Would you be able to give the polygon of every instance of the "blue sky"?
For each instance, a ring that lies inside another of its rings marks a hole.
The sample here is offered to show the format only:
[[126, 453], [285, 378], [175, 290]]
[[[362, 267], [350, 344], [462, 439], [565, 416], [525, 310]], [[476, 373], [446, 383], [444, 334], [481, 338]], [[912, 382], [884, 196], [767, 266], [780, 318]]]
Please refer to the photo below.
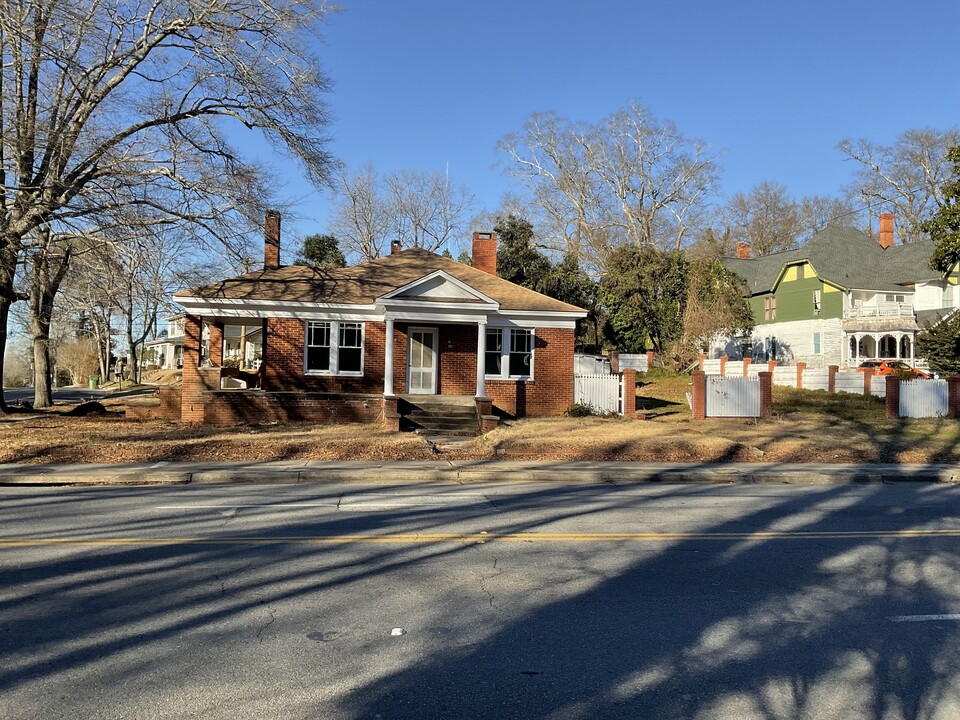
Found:
[[[722, 0], [547, 2], [489, 0], [485, 2], [341, 0], [344, 11], [331, 17], [319, 54], [335, 86], [330, 96], [332, 152], [353, 168], [369, 160], [383, 173], [403, 168], [445, 171], [476, 194], [479, 209], [494, 210], [511, 184], [497, 164], [496, 142], [519, 128], [530, 113], [551, 110], [572, 119], [595, 121], [636, 98], [661, 119], [671, 119], [686, 136], [701, 138], [723, 153], [722, 193], [745, 191], [764, 179], [781, 182], [795, 195], [836, 193], [850, 179], [852, 167], [834, 147], [846, 136], [889, 144], [904, 130], [920, 127], [946, 129], [960, 124], [960, 88], [956, 81], [956, 43], [960, 17], [960, 0], [934, 0], [929, 2]], [[285, 195], [300, 202], [284, 227], [290, 252], [294, 236], [325, 231], [331, 202], [330, 192], [313, 192], [289, 163], [277, 163]]]

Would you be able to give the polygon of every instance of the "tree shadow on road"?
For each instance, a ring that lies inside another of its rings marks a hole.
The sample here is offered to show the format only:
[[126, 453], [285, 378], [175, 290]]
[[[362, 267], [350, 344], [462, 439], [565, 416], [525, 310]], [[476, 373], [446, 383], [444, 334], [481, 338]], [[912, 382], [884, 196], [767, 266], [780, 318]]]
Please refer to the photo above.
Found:
[[[956, 527], [951, 511], [958, 492], [942, 486], [821, 487], [727, 498], [704, 486], [657, 486], [642, 494], [620, 486], [538, 486], [510, 495], [485, 496], [462, 486], [433, 488], [439, 501], [448, 493], [450, 503], [292, 521], [265, 516], [261, 527], [233, 535], [229, 516], [197, 513], [195, 517], [136, 519], [89, 518], [87, 530], [109, 537], [192, 532], [213, 542], [49, 550], [26, 562], [11, 562], [10, 548], [0, 555], [0, 691], [14, 691], [77, 677], [130, 683], [132, 701], [150, 673], [180, 673], [211, 684], [226, 668], [214, 645], [227, 633], [243, 633], [254, 662], [258, 643], [280, 643], [296, 658], [314, 641], [306, 635], [340, 627], [350, 608], [383, 625], [386, 607], [403, 608], [415, 619], [404, 638], [364, 636], [360, 655], [381, 653], [404, 660], [375, 673], [344, 656], [336, 681], [352, 689], [333, 700], [312, 700], [297, 716], [367, 718], [876, 718], [933, 718], [957, 709], [960, 648], [954, 626], [942, 623], [900, 623], [891, 617], [957, 613], [960, 566], [953, 537], [896, 537], [886, 530]], [[521, 533], [553, 533], [586, 527], [585, 519], [610, 515], [634, 532], [686, 532], [654, 540], [523, 542], [496, 538]], [[490, 540], [411, 544], [311, 543], [329, 536], [443, 532], [452, 525], [485, 530]], [[468, 587], [449, 569], [475, 561], [482, 572]], [[338, 492], [318, 485], [309, 502], [339, 503]], [[358, 502], [401, 488], [381, 486], [356, 490]], [[693, 516], [670, 511], [688, 506], [706, 497], [708, 510]], [[430, 596], [445, 599], [434, 607], [419, 599], [431, 582]], [[382, 597], [384, 577], [393, 587], [397, 597]], [[267, 501], [281, 492], [266, 487], [256, 490]], [[846, 535], [854, 517], [859, 535]], [[280, 676], [297, 670], [292, 659]], [[263, 667], [274, 683], [276, 668]]]

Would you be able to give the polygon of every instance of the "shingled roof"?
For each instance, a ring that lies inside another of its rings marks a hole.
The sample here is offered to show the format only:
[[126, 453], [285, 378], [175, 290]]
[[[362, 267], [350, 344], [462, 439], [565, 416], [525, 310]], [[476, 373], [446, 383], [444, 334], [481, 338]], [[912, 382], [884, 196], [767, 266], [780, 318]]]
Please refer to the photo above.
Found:
[[[412, 248], [347, 268], [320, 270], [299, 266], [289, 266], [249, 273], [193, 289], [177, 292], [173, 298], [199, 298], [212, 301], [219, 299], [351, 305], [372, 305], [377, 298], [437, 271], [442, 271], [499, 303], [501, 310], [556, 312], [585, 312], [581, 308], [565, 303], [472, 267], [418, 248]], [[441, 300], [462, 303], [464, 298], [452, 298]]]
[[923, 241], [884, 249], [873, 237], [857, 229], [848, 227], [828, 227], [817, 234], [801, 248], [756, 258], [722, 258], [725, 265], [745, 278], [752, 295], [771, 292], [783, 269], [788, 264], [807, 260], [821, 279], [845, 289], [871, 290], [888, 292], [902, 290], [905, 285], [942, 277], [928, 266], [933, 249], [932, 241]]

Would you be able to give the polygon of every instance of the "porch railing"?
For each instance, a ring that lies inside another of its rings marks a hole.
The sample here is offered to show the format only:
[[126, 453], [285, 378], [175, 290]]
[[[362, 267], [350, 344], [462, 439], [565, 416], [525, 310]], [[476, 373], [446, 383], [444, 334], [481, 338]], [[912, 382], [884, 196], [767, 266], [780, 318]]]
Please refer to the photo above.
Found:
[[915, 313], [913, 306], [905, 303], [882, 303], [874, 305], [861, 305], [845, 309], [843, 315], [844, 319], [874, 318], [895, 317], [914, 317]]

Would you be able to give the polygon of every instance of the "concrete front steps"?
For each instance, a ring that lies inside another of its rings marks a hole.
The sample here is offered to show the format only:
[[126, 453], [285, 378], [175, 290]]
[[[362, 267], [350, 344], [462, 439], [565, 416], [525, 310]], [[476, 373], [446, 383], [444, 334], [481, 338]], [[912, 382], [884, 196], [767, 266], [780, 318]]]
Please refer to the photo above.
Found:
[[404, 395], [399, 398], [398, 411], [401, 416], [400, 429], [433, 436], [461, 436], [474, 437], [480, 435], [480, 423], [475, 401], [473, 396], [414, 395]]

